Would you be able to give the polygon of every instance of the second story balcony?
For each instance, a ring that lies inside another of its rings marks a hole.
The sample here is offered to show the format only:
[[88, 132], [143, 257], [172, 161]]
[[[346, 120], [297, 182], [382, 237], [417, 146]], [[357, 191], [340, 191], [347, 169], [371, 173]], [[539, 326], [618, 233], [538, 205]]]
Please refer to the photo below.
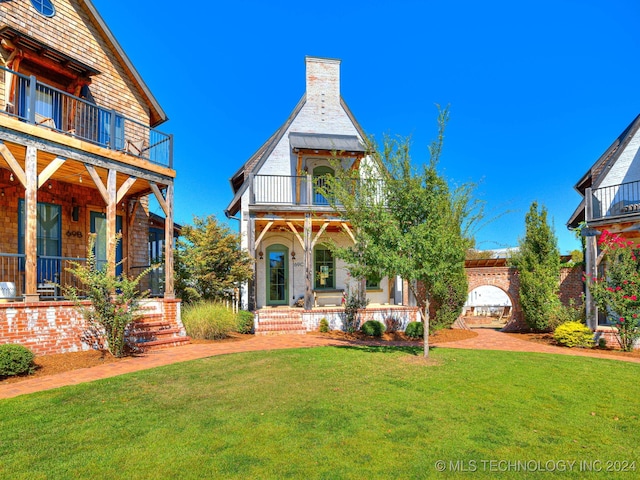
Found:
[[[328, 182], [324, 176], [303, 175], [299, 176], [271, 175], [253, 175], [250, 181], [250, 206], [261, 208], [268, 207], [278, 209], [301, 209], [305, 210], [320, 209], [331, 209], [331, 199], [327, 197]], [[367, 187], [366, 194], [376, 201], [384, 197], [384, 183], [377, 179], [366, 182]], [[364, 185], [363, 181], [359, 180], [354, 188]]]
[[600, 221], [630, 221], [635, 218], [640, 218], [640, 181], [630, 182], [593, 189], [589, 188], [585, 190], [586, 210], [586, 218], [587, 222]]
[[91, 99], [74, 96], [40, 81], [34, 76], [27, 76], [0, 66], [0, 112], [24, 122], [64, 134], [106, 149], [122, 152], [148, 161], [156, 165], [173, 169], [173, 136], [151, 128], [147, 125], [127, 117], [116, 111], [96, 105]]

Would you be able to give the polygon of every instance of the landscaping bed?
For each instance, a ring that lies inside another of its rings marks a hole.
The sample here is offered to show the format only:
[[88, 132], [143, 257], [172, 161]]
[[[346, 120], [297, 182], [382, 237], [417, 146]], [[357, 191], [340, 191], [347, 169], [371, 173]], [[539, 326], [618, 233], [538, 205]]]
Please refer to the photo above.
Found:
[[[570, 347], [564, 347], [556, 342], [553, 336], [553, 333], [547, 333], [511, 332], [506, 334], [519, 339], [547, 345], [568, 348]], [[603, 348], [596, 346], [585, 350], [599, 353], [619, 356], [640, 358], [640, 350], [638, 349], [631, 352], [624, 352], [618, 348], [614, 348], [610, 346]]]
[[[366, 335], [360, 331], [349, 333], [338, 330], [333, 330], [327, 333], [311, 332], [310, 334], [332, 338], [356, 341], [368, 341], [377, 340], [387, 342], [410, 342], [420, 344], [423, 342], [423, 338], [411, 338], [405, 335], [404, 332], [383, 333], [382, 337], [378, 338]], [[471, 338], [476, 337], [477, 333], [468, 330], [456, 329], [442, 329], [429, 336], [429, 343], [441, 343], [465, 340]]]

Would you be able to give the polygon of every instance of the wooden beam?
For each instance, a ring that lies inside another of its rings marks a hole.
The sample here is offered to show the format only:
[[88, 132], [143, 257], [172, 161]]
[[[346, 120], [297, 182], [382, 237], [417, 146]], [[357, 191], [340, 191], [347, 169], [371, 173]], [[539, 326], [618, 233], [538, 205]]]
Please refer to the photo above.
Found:
[[294, 234], [295, 235], [304, 251], [304, 242], [303, 240], [297, 231], [297, 230], [293, 224], [291, 222], [287, 221], [286, 223]]
[[84, 163], [85, 167], [90, 176], [93, 180], [97, 188], [103, 199], [108, 206], [109, 203], [109, 198], [108, 193], [106, 188], [93, 165], [88, 164]]
[[345, 230], [352, 240], [355, 245], [357, 243], [355, 237], [352, 232], [349, 226], [345, 222], [341, 222], [341, 224], [344, 230]]
[[66, 159], [58, 156], [52, 160], [38, 176], [38, 188], [42, 187], [47, 180], [65, 163]]
[[107, 183], [107, 188], [106, 186], [108, 200], [107, 204], [106, 223], [106, 230], [107, 256], [108, 262], [107, 266], [109, 274], [115, 276], [116, 270], [116, 213], [117, 204], [116, 201], [116, 171], [111, 168], [108, 172]]
[[166, 191], [166, 202], [167, 208], [165, 222], [165, 240], [164, 244], [165, 250], [165, 287], [164, 298], [171, 299], [175, 298], [174, 285], [174, 269], [173, 246], [174, 220], [173, 208], [174, 206], [174, 188], [173, 183], [168, 183]]
[[168, 209], [169, 211], [165, 198], [159, 188], [155, 182], [149, 182], [149, 184], [155, 196], [164, 212], [166, 217], [168, 214]]
[[311, 239], [312, 235], [312, 229], [311, 214], [306, 214], [304, 226], [304, 253], [305, 275], [305, 287], [304, 306], [305, 310], [312, 310], [314, 302], [313, 289], [313, 273], [312, 250], [312, 243]]
[[318, 233], [314, 239], [313, 240], [311, 246], [312, 250], [314, 248], [321, 235], [322, 235], [328, 226], [329, 224], [329, 222], [325, 222], [320, 229]]
[[274, 221], [271, 221], [267, 223], [267, 224], [260, 234], [256, 241], [254, 245], [254, 249], [257, 248], [261, 241], [264, 236], [274, 223]]
[[27, 181], [25, 172], [22, 168], [6, 145], [2, 142], [0, 142], [0, 153], [4, 158], [14, 174], [26, 189]]
[[37, 293], [37, 150], [33, 147], [27, 147], [25, 158], [25, 172], [26, 176], [25, 189], [25, 215], [26, 219], [25, 240], [25, 301], [38, 301], [39, 297]]
[[132, 176], [127, 179], [121, 186], [118, 190], [117, 192], [116, 199], [116, 203], [119, 203], [129, 190], [134, 183], [136, 182], [137, 178]]
[[359, 168], [361, 161], [363, 157], [361, 156], [359, 156], [355, 158], [353, 163], [350, 168], [352, 171], [356, 170]]

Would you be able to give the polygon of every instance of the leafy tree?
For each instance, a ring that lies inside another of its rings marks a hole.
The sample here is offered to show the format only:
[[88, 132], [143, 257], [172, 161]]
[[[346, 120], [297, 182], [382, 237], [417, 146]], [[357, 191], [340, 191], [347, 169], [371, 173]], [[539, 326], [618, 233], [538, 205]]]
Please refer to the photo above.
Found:
[[554, 232], [547, 222], [547, 209], [543, 206], [539, 207], [537, 202], [533, 202], [525, 218], [525, 236], [519, 243], [519, 250], [512, 258], [513, 265], [517, 267], [520, 280], [520, 301], [525, 321], [531, 329], [538, 331], [547, 331], [549, 327], [549, 320], [556, 316], [561, 304], [558, 295], [559, 289], [560, 257]]
[[204, 218], [194, 217], [193, 224], [184, 226], [180, 238], [177, 242], [175, 254], [176, 292], [186, 304], [202, 299], [218, 300], [226, 297], [243, 282], [249, 280], [253, 274], [253, 259], [241, 248], [239, 235], [232, 233], [228, 227], [218, 222], [214, 215], [210, 215]]
[[452, 191], [437, 171], [449, 109], [439, 110], [439, 138], [430, 145], [430, 161], [418, 168], [413, 165], [410, 153], [410, 140], [386, 137], [380, 148], [371, 141], [367, 155], [357, 168], [345, 168], [338, 159], [334, 160], [336, 176], [327, 179], [325, 192], [333, 207], [351, 223], [356, 245], [345, 247], [333, 246], [334, 253], [349, 264], [351, 273], [355, 278], [392, 276], [399, 275], [407, 281], [425, 315], [424, 355], [428, 357], [428, 338], [430, 322], [430, 306], [435, 308], [435, 326], [451, 324], [458, 315], [467, 295], [467, 280], [464, 269], [465, 252], [474, 244], [465, 234], [473, 223], [483, 215], [471, 195], [474, 186], [467, 184]]

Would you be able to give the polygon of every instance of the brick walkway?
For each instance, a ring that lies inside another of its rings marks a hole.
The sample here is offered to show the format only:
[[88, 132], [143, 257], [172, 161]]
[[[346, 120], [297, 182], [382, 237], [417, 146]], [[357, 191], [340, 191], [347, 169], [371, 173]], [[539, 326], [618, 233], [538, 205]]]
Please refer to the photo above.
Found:
[[[351, 342], [312, 335], [277, 335], [273, 336], [254, 336], [247, 340], [228, 342], [201, 344], [194, 344], [157, 351], [138, 357], [131, 357], [114, 363], [83, 369], [74, 370], [54, 375], [29, 379], [19, 382], [0, 385], [0, 399], [8, 398], [50, 389], [87, 382], [185, 361], [226, 354], [252, 351], [327, 346], [335, 346], [349, 344], [363, 344], [359, 342]], [[456, 348], [549, 353], [594, 357], [640, 363], [640, 358], [619, 357], [576, 349], [570, 349], [545, 345], [527, 341], [490, 329], [475, 329], [479, 336], [466, 340], [433, 345], [439, 348]], [[368, 342], [373, 345], [381, 342]]]

